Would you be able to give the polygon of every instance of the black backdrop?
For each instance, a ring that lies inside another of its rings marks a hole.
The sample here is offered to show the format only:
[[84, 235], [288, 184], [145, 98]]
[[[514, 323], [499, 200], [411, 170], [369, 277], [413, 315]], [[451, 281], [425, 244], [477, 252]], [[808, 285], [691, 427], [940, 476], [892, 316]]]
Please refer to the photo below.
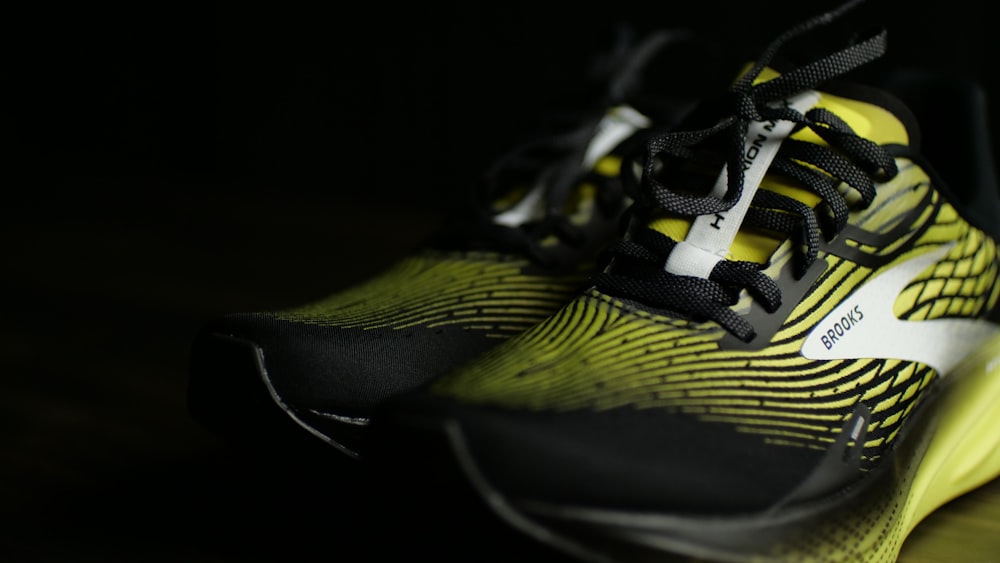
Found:
[[[761, 41], [832, 2], [734, 1], [584, 3], [513, 0], [505, 2], [340, 3], [166, 2], [36, 4], [16, 9], [8, 23], [16, 33], [8, 58], [14, 102], [10, 105], [11, 170], [20, 171], [7, 198], [66, 199], [113, 205], [127, 192], [132, 202], [144, 192], [158, 197], [168, 190], [267, 190], [276, 198], [304, 193], [358, 200], [375, 205], [437, 203], [482, 168], [490, 157], [528, 131], [544, 111], [572, 89], [592, 55], [609, 44], [612, 25], [625, 21], [640, 30], [684, 25], [714, 36], [728, 48], [754, 54]], [[943, 68], [975, 76], [989, 86], [994, 107], [1000, 105], [1000, 88], [991, 69], [997, 52], [989, 18], [973, 2], [921, 3], [886, 0], [865, 8], [889, 28], [890, 55], [904, 63]]]

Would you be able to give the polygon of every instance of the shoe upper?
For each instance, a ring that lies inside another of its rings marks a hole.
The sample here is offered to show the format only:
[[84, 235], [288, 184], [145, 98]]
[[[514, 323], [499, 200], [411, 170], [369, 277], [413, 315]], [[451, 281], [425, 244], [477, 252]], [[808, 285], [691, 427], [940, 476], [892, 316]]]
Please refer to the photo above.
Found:
[[[884, 75], [877, 87], [848, 83], [850, 72], [879, 58], [886, 45], [884, 30], [796, 66], [774, 57], [792, 37], [782, 37], [742, 72], [722, 98], [705, 101], [680, 128], [650, 139], [641, 174], [633, 185], [629, 227], [588, 289], [541, 323], [431, 384], [427, 390], [392, 402], [380, 414], [388, 420], [444, 421], [460, 430], [464, 452], [489, 484], [509, 499], [577, 506], [694, 514], [738, 514], [821, 497], [854, 482], [889, 461], [894, 447], [907, 433], [915, 433], [926, 406], [946, 383], [995, 359], [1000, 345], [999, 193], [993, 169], [982, 91], [960, 79], [911, 73]], [[966, 360], [974, 355], [981, 364], [969, 369]]]
[[669, 51], [690, 40], [686, 32], [670, 30], [652, 34], [640, 42], [619, 47], [606, 62], [601, 96], [579, 117], [517, 147], [486, 171], [474, 199], [421, 249], [373, 277], [317, 301], [286, 310], [229, 314], [206, 325], [201, 333], [227, 336], [254, 343], [260, 353], [262, 375], [277, 400], [291, 409], [349, 417], [363, 416], [367, 409], [386, 398], [420, 386], [542, 320], [576, 295], [597, 268], [597, 255], [620, 230], [620, 219], [629, 202], [618, 175], [623, 161], [639, 147], [642, 133], [671, 125], [690, 107], [690, 100], [644, 96], [636, 75]]

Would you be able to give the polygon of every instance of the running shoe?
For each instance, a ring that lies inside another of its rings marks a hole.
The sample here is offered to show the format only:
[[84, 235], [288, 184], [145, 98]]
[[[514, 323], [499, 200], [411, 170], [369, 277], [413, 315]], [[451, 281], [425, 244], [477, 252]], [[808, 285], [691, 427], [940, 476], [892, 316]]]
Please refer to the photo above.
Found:
[[626, 234], [610, 248], [605, 266], [588, 289], [549, 318], [418, 391], [385, 403], [373, 419], [373, 432], [404, 438], [399, 447], [440, 436], [450, 459], [438, 467], [457, 470], [495, 513], [511, 526], [564, 553], [588, 561], [895, 561], [907, 534], [934, 509], [1000, 475], [1000, 206], [982, 90], [967, 81], [912, 72], [868, 72], [879, 84], [857, 80], [881, 60], [886, 46], [885, 28], [830, 43], [849, 16], [864, 15], [853, 1], [790, 28], [741, 71], [721, 98], [705, 101], [680, 128], [650, 139], [636, 180], [626, 186], [634, 201]]
[[693, 98], [668, 92], [671, 64], [693, 53], [698, 41], [686, 30], [662, 30], [636, 41], [625, 26], [613, 50], [595, 61], [594, 75], [581, 82], [581, 90], [600, 84], [596, 102], [567, 128], [562, 112], [548, 133], [513, 149], [484, 174], [476, 204], [467, 208], [422, 248], [370, 279], [317, 301], [284, 311], [232, 313], [205, 324], [192, 345], [188, 397], [188, 409], [197, 421], [221, 434], [255, 443], [267, 433], [282, 438], [304, 429], [353, 459], [362, 457], [370, 409], [385, 399], [421, 386], [544, 319], [577, 294], [597, 268], [597, 253], [620, 233], [622, 213], [629, 203], [617, 175], [630, 148], [641, 148], [642, 132], [672, 125], [693, 105]]

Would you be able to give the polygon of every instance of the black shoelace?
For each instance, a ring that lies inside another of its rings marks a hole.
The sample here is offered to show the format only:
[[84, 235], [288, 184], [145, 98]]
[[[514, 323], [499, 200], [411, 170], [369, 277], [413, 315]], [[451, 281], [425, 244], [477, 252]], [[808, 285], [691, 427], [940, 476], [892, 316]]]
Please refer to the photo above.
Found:
[[[801, 276], [817, 257], [821, 237], [831, 240], [844, 228], [851, 205], [837, 187], [842, 182], [861, 195], [856, 205], [867, 207], [875, 198], [875, 181], [889, 179], [898, 173], [894, 159], [884, 148], [855, 134], [848, 124], [828, 110], [815, 107], [804, 114], [781, 103], [793, 95], [808, 90], [880, 57], [885, 51], [885, 30], [846, 48], [754, 86], [754, 82], [786, 42], [817, 27], [828, 24], [861, 2], [855, 1], [792, 28], [771, 43], [753, 67], [732, 86], [724, 103], [729, 113], [713, 126], [701, 130], [667, 132], [650, 139], [643, 157], [641, 178], [623, 173], [626, 190], [635, 201], [630, 212], [632, 219], [630, 237], [611, 246], [609, 267], [593, 279], [596, 288], [605, 293], [632, 300], [696, 320], [713, 320], [746, 343], [755, 338], [755, 328], [732, 308], [744, 290], [770, 313], [781, 306], [781, 293], [775, 282], [761, 271], [769, 265], [745, 261], [723, 260], [717, 263], [707, 278], [674, 274], [663, 269], [667, 258], [678, 242], [645, 226], [658, 210], [689, 217], [714, 214], [730, 210], [742, 195], [744, 149], [750, 122], [791, 121], [797, 131], [807, 127], [827, 143], [828, 147], [786, 137], [768, 171], [780, 173], [817, 193], [830, 210], [823, 213], [792, 198], [764, 189], [757, 190], [742, 225], [787, 234], [800, 245], [797, 275]], [[691, 188], [683, 171], [692, 168], [721, 171], [724, 165], [730, 172], [726, 194], [719, 198]]]
[[[515, 147], [493, 163], [482, 176], [471, 212], [465, 207], [442, 235], [446, 245], [464, 248], [497, 250], [523, 254], [544, 267], [554, 267], [559, 261], [557, 254], [540, 243], [553, 235], [566, 245], [582, 247], [589, 242], [590, 234], [586, 228], [573, 223], [566, 213], [566, 205], [576, 187], [586, 183], [597, 187], [596, 208], [606, 217], [619, 217], [627, 203], [621, 178], [583, 169], [585, 153], [599, 122], [610, 107], [624, 102], [632, 88], [637, 87], [637, 76], [660, 49], [669, 48], [669, 44], [692, 39], [681, 29], [656, 35], [637, 43], [631, 29], [621, 27], [615, 47], [594, 65], [591, 83], [599, 86], [601, 93], [592, 96], [591, 106], [578, 109], [566, 108], [563, 114], [551, 114], [546, 132]], [[514, 186], [536, 187], [544, 186], [544, 207], [539, 217], [514, 227], [498, 224], [494, 219], [493, 203]], [[649, 133], [640, 129], [612, 151], [626, 161], [636, 160], [643, 150]]]

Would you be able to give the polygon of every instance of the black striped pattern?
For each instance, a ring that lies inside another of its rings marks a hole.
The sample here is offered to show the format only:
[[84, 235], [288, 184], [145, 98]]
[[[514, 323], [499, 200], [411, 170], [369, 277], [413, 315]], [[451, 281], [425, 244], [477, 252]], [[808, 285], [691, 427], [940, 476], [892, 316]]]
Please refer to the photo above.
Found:
[[385, 272], [359, 285], [314, 303], [276, 314], [279, 319], [326, 326], [349, 328], [387, 328], [402, 329], [414, 327], [436, 328], [451, 325], [482, 332], [489, 337], [506, 338], [525, 330], [543, 320], [576, 295], [590, 271], [584, 265], [574, 274], [556, 276], [529, 272], [530, 262], [524, 258], [489, 252], [441, 252], [428, 250], [404, 259]]
[[[719, 345], [724, 332], [713, 323], [700, 324], [683, 321], [593, 292], [574, 300], [544, 323], [487, 354], [472, 367], [439, 381], [435, 391], [465, 401], [532, 410], [601, 410], [621, 407], [664, 409], [732, 427], [774, 445], [824, 449], [833, 441], [859, 401], [874, 411], [864, 454], [872, 463], [895, 438], [907, 414], [918, 404], [922, 391], [939, 375], [925, 365], [883, 358], [823, 361], [804, 358], [799, 351], [807, 334], [828, 311], [879, 270], [827, 253], [828, 268], [774, 336], [771, 346], [761, 350], [728, 350]], [[894, 305], [900, 318], [927, 319], [949, 316], [976, 318], [997, 305], [999, 258], [996, 243], [961, 219], [952, 207], [938, 196], [918, 169], [911, 166], [892, 183], [880, 188], [880, 205], [854, 215], [852, 223], [874, 233], [904, 232], [899, 241], [876, 250], [886, 268], [942, 244], [958, 241], [950, 254], [912, 283]], [[774, 270], [792, 254], [786, 246], [775, 255]], [[932, 204], [913, 214], [914, 206], [930, 197]]]

